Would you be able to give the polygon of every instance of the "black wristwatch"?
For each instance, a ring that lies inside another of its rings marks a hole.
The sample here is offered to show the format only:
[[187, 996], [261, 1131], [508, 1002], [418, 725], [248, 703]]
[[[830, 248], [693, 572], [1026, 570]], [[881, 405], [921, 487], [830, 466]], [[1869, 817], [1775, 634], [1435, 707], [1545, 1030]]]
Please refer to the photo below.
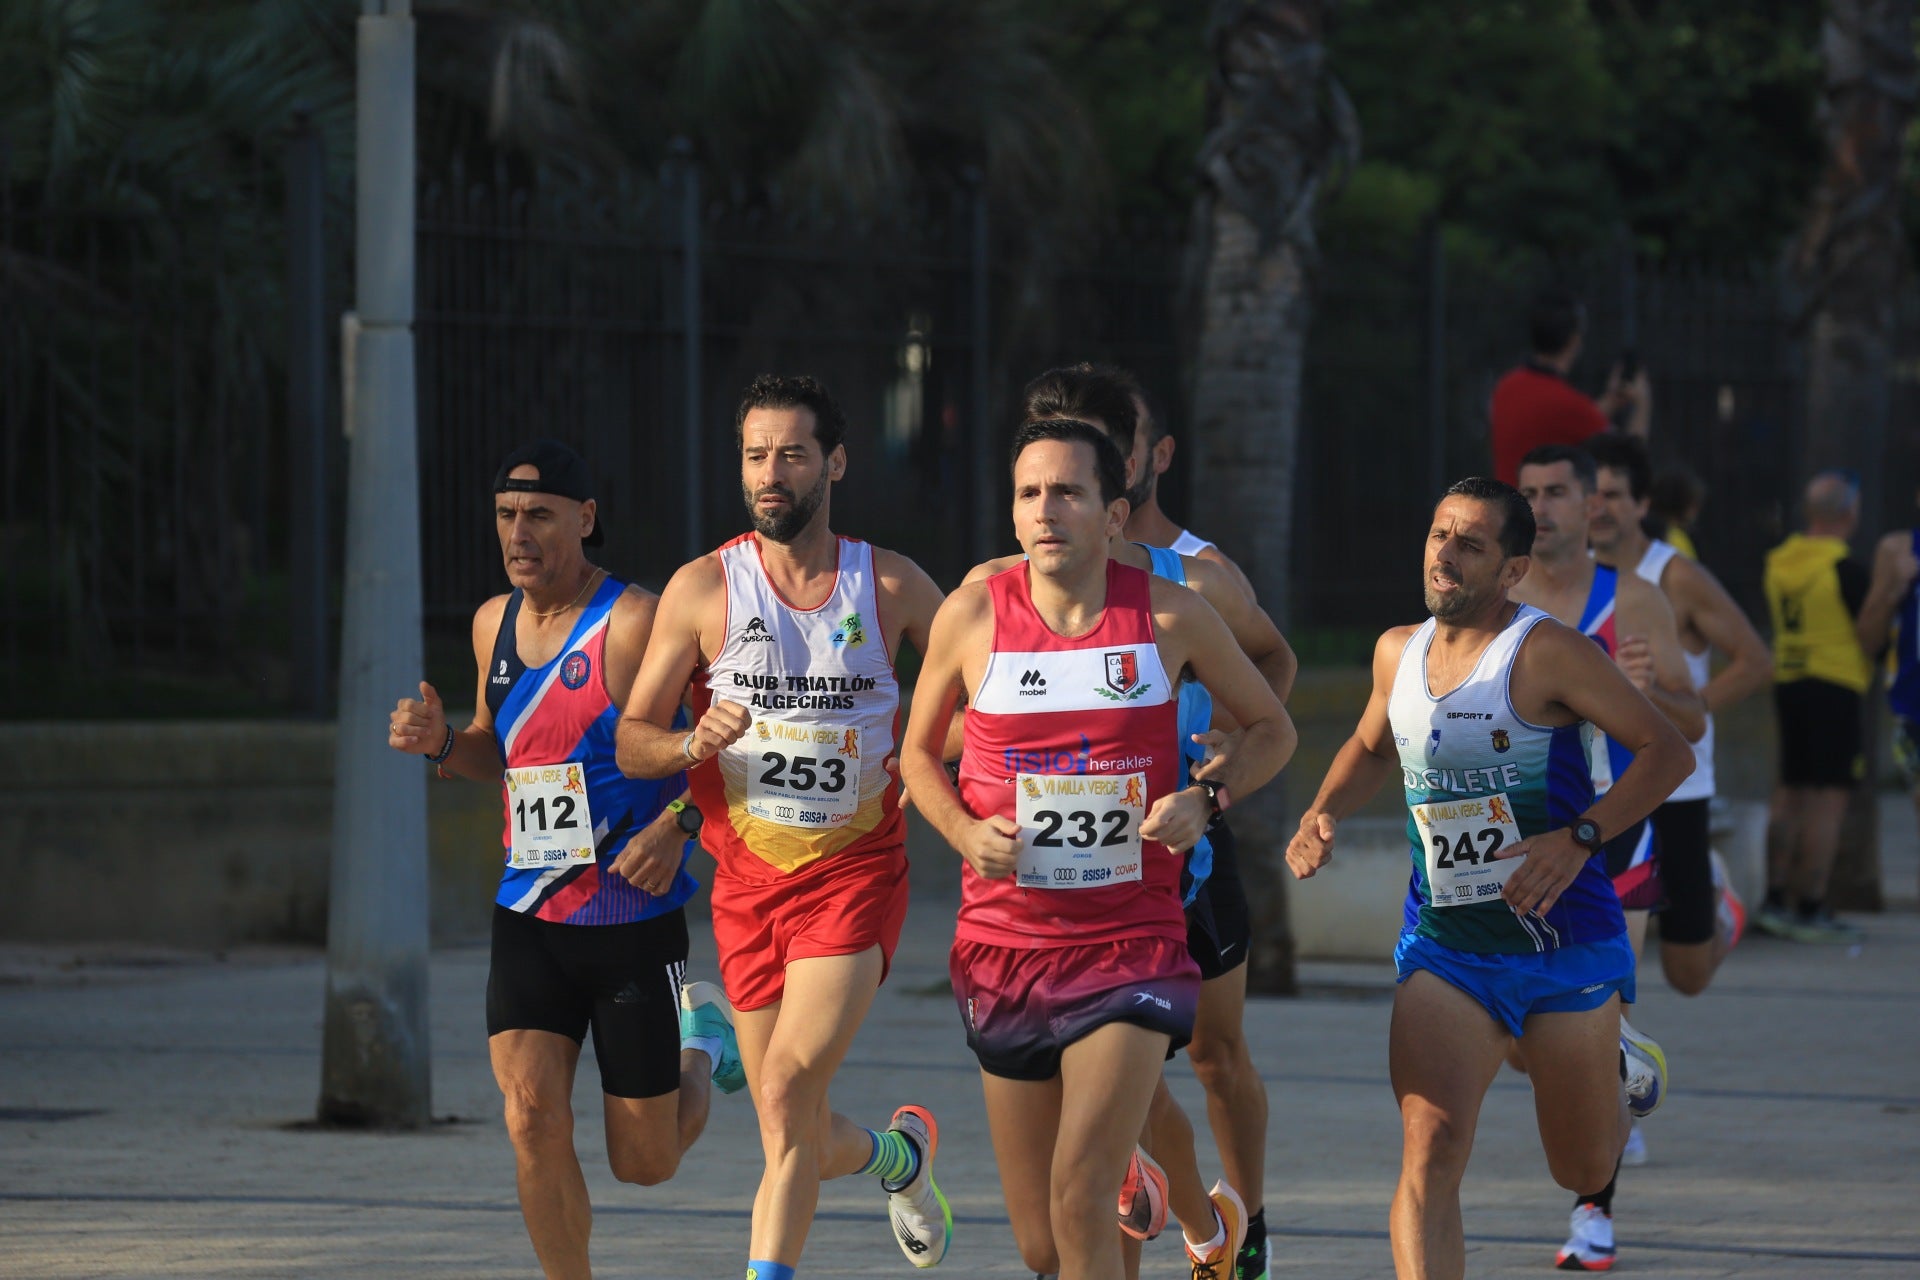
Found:
[[666, 806], [668, 811], [674, 813], [676, 824], [681, 832], [690, 837], [698, 837], [703, 824], [703, 816], [700, 810], [688, 801], [675, 799]]
[[1582, 817], [1575, 821], [1571, 828], [1572, 837], [1575, 843], [1586, 849], [1590, 855], [1599, 851], [1605, 842], [1599, 825], [1590, 818]]

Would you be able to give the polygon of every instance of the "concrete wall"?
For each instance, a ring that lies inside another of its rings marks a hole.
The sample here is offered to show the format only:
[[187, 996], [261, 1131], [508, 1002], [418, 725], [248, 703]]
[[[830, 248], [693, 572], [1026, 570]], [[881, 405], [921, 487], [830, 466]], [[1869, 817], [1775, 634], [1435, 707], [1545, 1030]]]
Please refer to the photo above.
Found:
[[[333, 727], [322, 723], [264, 722], [0, 724], [0, 884], [0, 941], [122, 940], [205, 947], [248, 941], [323, 941], [332, 804]], [[1407, 873], [1397, 789], [1389, 787], [1351, 824], [1335, 867], [1293, 890], [1292, 917], [1303, 956], [1379, 956], [1391, 945]], [[500, 863], [498, 792], [477, 783], [432, 779], [429, 784], [433, 936], [439, 943], [484, 938]], [[1288, 774], [1289, 799], [1296, 809], [1310, 799], [1367, 698], [1368, 674], [1358, 667], [1304, 672], [1292, 704], [1302, 743]], [[1722, 793], [1763, 802], [1771, 775], [1774, 737], [1769, 700], [1757, 697], [1721, 720]], [[910, 823], [915, 892], [953, 897], [960, 861], [916, 816]], [[1742, 834], [1721, 841], [1742, 891], [1758, 888], [1762, 815], [1736, 808]], [[695, 875], [706, 881], [712, 862], [696, 854]], [[395, 768], [427, 767], [395, 755]]]

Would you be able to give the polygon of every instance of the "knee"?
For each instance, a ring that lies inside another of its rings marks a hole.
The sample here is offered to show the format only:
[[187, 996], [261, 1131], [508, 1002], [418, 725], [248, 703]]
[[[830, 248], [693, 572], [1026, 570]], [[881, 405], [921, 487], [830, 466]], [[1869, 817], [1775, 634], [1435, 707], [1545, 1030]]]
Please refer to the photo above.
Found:
[[1471, 1129], [1443, 1110], [1408, 1099], [1402, 1106], [1404, 1160], [1408, 1170], [1425, 1178], [1459, 1180], [1471, 1151], [1473, 1136]]
[[822, 1122], [820, 1089], [804, 1073], [787, 1065], [770, 1063], [762, 1071], [759, 1095], [755, 1100], [763, 1139], [772, 1147], [788, 1149], [814, 1141]]
[[1216, 1093], [1245, 1077], [1254, 1076], [1250, 1053], [1245, 1037], [1237, 1027], [1220, 1033], [1209, 1032], [1203, 1036], [1197, 1035], [1188, 1050], [1189, 1060], [1196, 1076], [1208, 1093]]
[[643, 1186], [655, 1186], [670, 1180], [676, 1172], [680, 1159], [679, 1152], [671, 1146], [632, 1143], [615, 1147], [609, 1150], [610, 1167], [615, 1178], [621, 1182]]
[[1059, 1255], [1050, 1238], [1038, 1241], [1018, 1240], [1017, 1244], [1024, 1268], [1031, 1270], [1038, 1276], [1056, 1276], [1060, 1270]]
[[504, 1109], [505, 1123], [510, 1139], [517, 1151], [526, 1152], [543, 1151], [559, 1147], [572, 1148], [573, 1122], [569, 1100], [543, 1097], [533, 1091], [514, 1089], [507, 1092]]
[[[1077, 1168], [1068, 1174], [1056, 1173], [1049, 1212], [1056, 1234], [1083, 1241], [1091, 1237], [1088, 1233], [1103, 1233], [1114, 1229], [1117, 1185], [1105, 1185], [1087, 1176]], [[1045, 1272], [1050, 1269], [1036, 1266], [1035, 1271]]]

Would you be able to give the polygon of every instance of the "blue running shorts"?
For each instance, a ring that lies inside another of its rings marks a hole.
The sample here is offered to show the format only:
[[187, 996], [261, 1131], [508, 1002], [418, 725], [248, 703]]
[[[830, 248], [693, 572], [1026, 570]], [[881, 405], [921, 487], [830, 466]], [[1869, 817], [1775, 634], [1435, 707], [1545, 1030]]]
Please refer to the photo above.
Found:
[[1635, 958], [1625, 933], [1610, 939], [1535, 953], [1477, 953], [1455, 949], [1412, 931], [1401, 934], [1394, 957], [1400, 983], [1417, 970], [1426, 970], [1475, 999], [1516, 1038], [1522, 1036], [1525, 1019], [1535, 1013], [1579, 1012], [1601, 1007], [1617, 992], [1627, 1004], [1635, 1000]]

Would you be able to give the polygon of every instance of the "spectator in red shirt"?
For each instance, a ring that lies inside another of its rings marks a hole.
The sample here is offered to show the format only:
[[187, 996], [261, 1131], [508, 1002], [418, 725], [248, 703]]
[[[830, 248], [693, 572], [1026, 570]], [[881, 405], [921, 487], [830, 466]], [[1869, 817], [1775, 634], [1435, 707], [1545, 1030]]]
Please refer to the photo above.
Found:
[[1536, 296], [1529, 313], [1532, 356], [1502, 377], [1493, 390], [1489, 408], [1495, 477], [1515, 485], [1521, 458], [1536, 447], [1548, 444], [1578, 445], [1589, 437], [1610, 428], [1613, 415], [1626, 410], [1625, 433], [1644, 439], [1648, 436], [1651, 395], [1645, 368], [1613, 367], [1605, 393], [1596, 402], [1575, 388], [1566, 380], [1581, 351], [1586, 323], [1585, 306], [1567, 291], [1553, 288]]

